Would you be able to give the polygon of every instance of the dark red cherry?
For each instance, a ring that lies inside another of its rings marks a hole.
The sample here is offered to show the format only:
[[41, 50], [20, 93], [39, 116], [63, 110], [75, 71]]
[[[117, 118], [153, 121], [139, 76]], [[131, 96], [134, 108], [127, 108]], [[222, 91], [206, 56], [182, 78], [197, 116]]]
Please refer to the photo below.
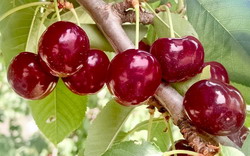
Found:
[[105, 83], [108, 72], [107, 72], [109, 64], [110, 63], [108, 58], [104, 52], [99, 50], [89, 50], [87, 53], [87, 58], [84, 63], [83, 66], [80, 71], [69, 77], [65, 78], [63, 78], [63, 80], [67, 87], [73, 92], [80, 95], [84, 95], [92, 93], [95, 93], [101, 89]]
[[246, 106], [242, 96], [238, 90], [232, 86], [228, 84], [221, 82], [217, 80], [201, 80], [190, 87], [186, 93], [184, 99], [184, 105], [185, 111], [189, 117], [192, 122], [198, 127], [211, 134], [218, 135], [229, 135], [234, 133], [238, 131], [243, 125], [246, 115]]
[[41, 67], [38, 56], [37, 54], [26, 52], [22, 52], [13, 59], [8, 69], [8, 73], [7, 76], [9, 84], [16, 93], [24, 98], [33, 100], [40, 99], [41, 99], [48, 95], [55, 87], [58, 80], [58, 78], [53, 76], [48, 73], [45, 72], [43, 68], [41, 68]]
[[142, 41], [140, 41], [139, 44], [139, 49], [141, 50], [145, 50], [143, 51], [149, 52], [151, 47], [151, 46]]
[[[186, 140], [182, 139], [175, 142], [175, 149], [178, 150], [183, 150], [194, 151], [194, 149], [190, 146]], [[184, 154], [177, 154], [177, 156], [188, 156], [190, 155]], [[172, 155], [170, 156], [175, 156], [173, 155]]]
[[210, 65], [211, 80], [212, 79], [218, 80], [222, 82], [230, 84], [229, 83], [229, 77], [227, 71], [223, 65], [218, 62], [211, 61], [213, 62], [206, 62], [204, 63], [204, 67], [205, 67], [209, 65]]
[[235, 133], [232, 134], [227, 137], [234, 142], [234, 143], [240, 147], [242, 147], [242, 146], [244, 142], [247, 137], [247, 136], [249, 133], [249, 129], [247, 127], [243, 126], [240, 130]]
[[81, 69], [83, 65], [82, 64], [85, 57], [85, 52], [89, 49], [90, 45], [89, 44], [89, 40], [84, 30], [75, 24], [70, 22], [60, 21], [55, 23], [48, 27], [41, 37], [39, 43], [39, 47], [38, 52], [41, 58], [46, 64], [50, 68], [51, 72], [54, 76], [62, 77], [66, 77], [72, 75]]
[[194, 76], [198, 73], [199, 73], [201, 69], [204, 62], [204, 50], [199, 40], [194, 37], [190, 36], [188, 36], [184, 38], [161, 38], [155, 41], [151, 47], [151, 48], [150, 52], [156, 57], [159, 62], [161, 66], [163, 75], [163, 79], [168, 82], [177, 82], [182, 81]]
[[107, 85], [111, 93], [116, 96], [116, 100], [120, 103], [126, 106], [136, 105], [144, 101], [154, 94], [159, 85], [161, 81], [161, 71], [160, 66], [157, 60], [148, 52], [136, 49], [130, 49], [118, 54], [117, 54], [111, 62], [108, 72], [108, 76]]

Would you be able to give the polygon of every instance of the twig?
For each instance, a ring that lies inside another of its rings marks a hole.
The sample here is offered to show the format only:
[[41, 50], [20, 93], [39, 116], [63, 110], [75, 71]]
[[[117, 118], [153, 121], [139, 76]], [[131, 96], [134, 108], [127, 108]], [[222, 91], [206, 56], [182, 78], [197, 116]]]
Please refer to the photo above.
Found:
[[[119, 15], [121, 11], [116, 9], [118, 9], [123, 6], [125, 7], [120, 10], [128, 10], [125, 6], [129, 6], [129, 4], [119, 3], [124, 5], [117, 7], [113, 7], [119, 4], [110, 5], [112, 4], [107, 4], [102, 0], [77, 0], [89, 13], [111, 44], [116, 51], [117, 52], [121, 52], [125, 50], [135, 48], [135, 47], [128, 37], [124, 31], [121, 26], [123, 21], [121, 18], [124, 16]], [[155, 97], [165, 109], [167, 109], [172, 118], [175, 125], [179, 125], [181, 130], [187, 126], [191, 126], [186, 122], [183, 110], [183, 98], [176, 90], [169, 86], [162, 83], [155, 93]], [[230, 145], [234, 147], [238, 147], [233, 143], [226, 137], [219, 137], [213, 136], [217, 141], [226, 145]], [[198, 150], [212, 152], [206, 155], [212, 154], [216, 149], [216, 144], [212, 144], [215, 142], [208, 141], [210, 144], [205, 146], [210, 149], [202, 150], [196, 145], [192, 145]], [[199, 134], [196, 129], [189, 129]], [[189, 141], [193, 140], [193, 142], [196, 140], [192, 139], [185, 138]], [[196, 135], [198, 136], [194, 138], [200, 138], [200, 135]], [[207, 141], [205, 137], [204, 136], [204, 141]], [[184, 125], [182, 124], [184, 121]], [[182, 133], [185, 134], [185, 132]]]

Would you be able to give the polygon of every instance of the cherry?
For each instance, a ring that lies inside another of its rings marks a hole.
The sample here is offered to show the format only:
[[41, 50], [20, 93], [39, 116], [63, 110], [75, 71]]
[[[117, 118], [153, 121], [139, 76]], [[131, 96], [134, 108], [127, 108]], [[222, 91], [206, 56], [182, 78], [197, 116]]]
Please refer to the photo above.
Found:
[[240, 130], [235, 133], [232, 134], [227, 137], [234, 142], [234, 143], [240, 147], [242, 147], [242, 146], [244, 142], [247, 137], [247, 136], [249, 133], [249, 129], [247, 127], [243, 126]]
[[46, 73], [40, 64], [38, 55], [28, 52], [22, 52], [13, 59], [8, 69], [8, 73], [7, 75], [8, 81], [13, 90], [19, 95], [24, 98], [33, 100], [40, 99], [41, 99], [47, 96], [55, 87], [58, 80], [58, 78]]
[[160, 66], [157, 60], [148, 52], [136, 49], [130, 49], [118, 54], [117, 54], [111, 62], [109, 67], [107, 85], [111, 93], [116, 96], [116, 101], [126, 106], [136, 105], [144, 101], [154, 94], [161, 81], [161, 71]]
[[[175, 149], [178, 150], [183, 150], [194, 151], [194, 149], [190, 146], [186, 140], [182, 139], [175, 142]], [[190, 155], [184, 154], [177, 154], [177, 156], [188, 156]], [[172, 155], [170, 156], [175, 156], [173, 155]]]
[[89, 50], [87, 53], [87, 59], [85, 60], [83, 68], [72, 76], [66, 78], [62, 78], [67, 87], [73, 92], [80, 95], [85, 95], [91, 93], [95, 93], [101, 89], [105, 83], [106, 82], [107, 72], [109, 64], [110, 63], [108, 58], [104, 52], [99, 50]]
[[246, 106], [244, 102], [243, 98], [238, 90], [232, 86], [228, 84], [221, 82], [217, 80], [201, 80], [190, 87], [186, 94], [184, 98], [184, 105], [185, 111], [189, 117], [192, 122], [198, 127], [211, 134], [218, 135], [229, 135], [234, 133], [238, 131], [243, 125], [246, 115]]
[[151, 46], [142, 41], [140, 41], [139, 44], [139, 49], [141, 50], [145, 50], [143, 51], [149, 52], [151, 47], [149, 47]]
[[150, 51], [157, 59], [161, 65], [162, 70], [163, 74], [163, 79], [168, 82], [177, 82], [182, 81], [194, 76], [201, 71], [202, 66], [204, 62], [204, 50], [199, 40], [194, 37], [190, 36], [188, 36], [184, 38], [161, 38], [155, 41], [151, 47]]
[[85, 32], [78, 26], [73, 23], [64, 21], [60, 21], [55, 23], [48, 27], [41, 37], [39, 43], [39, 47], [38, 51], [39, 55], [49, 68], [52, 75], [60, 77], [66, 77], [72, 75], [81, 69], [85, 54], [84, 53], [88, 50], [90, 46], [89, 44], [89, 40]]
[[218, 80], [222, 82], [230, 84], [229, 83], [229, 77], [227, 71], [223, 65], [218, 62], [212, 61], [213, 62], [208, 62], [204, 63], [204, 67], [208, 66], [209, 64], [210, 66], [211, 79], [213, 79]]

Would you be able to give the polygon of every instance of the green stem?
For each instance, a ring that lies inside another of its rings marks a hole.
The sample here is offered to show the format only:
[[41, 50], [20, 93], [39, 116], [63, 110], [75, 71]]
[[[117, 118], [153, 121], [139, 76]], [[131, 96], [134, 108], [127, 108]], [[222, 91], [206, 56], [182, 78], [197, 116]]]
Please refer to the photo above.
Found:
[[135, 49], [138, 49], [139, 47], [139, 29], [140, 15], [139, 4], [135, 6], [136, 21], [136, 29], [135, 44]]
[[178, 7], [177, 12], [181, 12], [185, 6], [184, 1], [185, 0], [178, 0]]
[[78, 27], [79, 25], [80, 27], [80, 23], [79, 18], [74, 8], [71, 8], [70, 10], [76, 19]]
[[54, 5], [57, 16], [57, 20], [60, 21], [61, 21], [60, 13], [59, 12], [57, 0], [54, 0]]
[[175, 38], [175, 36], [173, 26], [172, 18], [171, 13], [169, 7], [166, 7], [166, 8], [168, 15], [169, 19], [170, 33], [171, 38]]
[[192, 151], [184, 150], [175, 150], [171, 151], [165, 152], [163, 156], [169, 156], [179, 154], [185, 154], [189, 155], [198, 156], [201, 154]]
[[[149, 10], [162, 22], [165, 26], [171, 29], [171, 26], [169, 25], [163, 20], [162, 19], [154, 10], [148, 3], [144, 2], [144, 3]], [[169, 18], [169, 20], [170, 20], [170, 19]], [[172, 27], [173, 27], [173, 26], [172, 25]]]
[[12, 9], [8, 11], [1, 16], [0, 17], [0, 22], [7, 17], [12, 14], [20, 10], [35, 6], [48, 5], [52, 3], [50, 2], [32, 2], [34, 3], [30, 3], [19, 6]]
[[[154, 113], [152, 113], [150, 112], [150, 119], [149, 120], [148, 127], [147, 140], [149, 142], [150, 142], [151, 134], [152, 126], [154, 117]], [[152, 111], [150, 109], [149, 109], [149, 111]]]
[[30, 40], [32, 32], [34, 25], [35, 20], [38, 12], [40, 8], [40, 6], [38, 6], [35, 11], [31, 24], [30, 29], [28, 34], [28, 38], [27, 38], [25, 50], [28, 51], [28, 44]]
[[172, 145], [172, 149], [175, 150], [176, 149], [174, 143], [173, 135], [172, 132], [171, 123], [171, 119], [170, 119], [167, 121], [168, 131], [170, 138], [170, 140]]

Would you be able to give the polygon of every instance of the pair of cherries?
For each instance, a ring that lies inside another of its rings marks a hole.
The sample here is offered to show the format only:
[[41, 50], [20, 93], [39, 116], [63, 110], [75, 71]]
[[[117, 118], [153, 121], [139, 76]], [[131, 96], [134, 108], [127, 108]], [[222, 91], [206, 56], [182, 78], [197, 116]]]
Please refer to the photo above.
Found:
[[83, 29], [71, 22], [60, 21], [53, 24], [44, 32], [39, 41], [38, 55], [30, 52], [22, 52], [13, 59], [8, 69], [8, 75], [7, 75], [10, 85], [16, 93], [25, 98], [33, 100], [41, 99], [47, 96], [55, 87], [60, 76], [70, 91], [82, 95], [94, 93], [101, 89], [105, 83], [107, 69], [110, 63], [108, 58], [103, 51], [97, 50], [90, 50], [89, 39]]

